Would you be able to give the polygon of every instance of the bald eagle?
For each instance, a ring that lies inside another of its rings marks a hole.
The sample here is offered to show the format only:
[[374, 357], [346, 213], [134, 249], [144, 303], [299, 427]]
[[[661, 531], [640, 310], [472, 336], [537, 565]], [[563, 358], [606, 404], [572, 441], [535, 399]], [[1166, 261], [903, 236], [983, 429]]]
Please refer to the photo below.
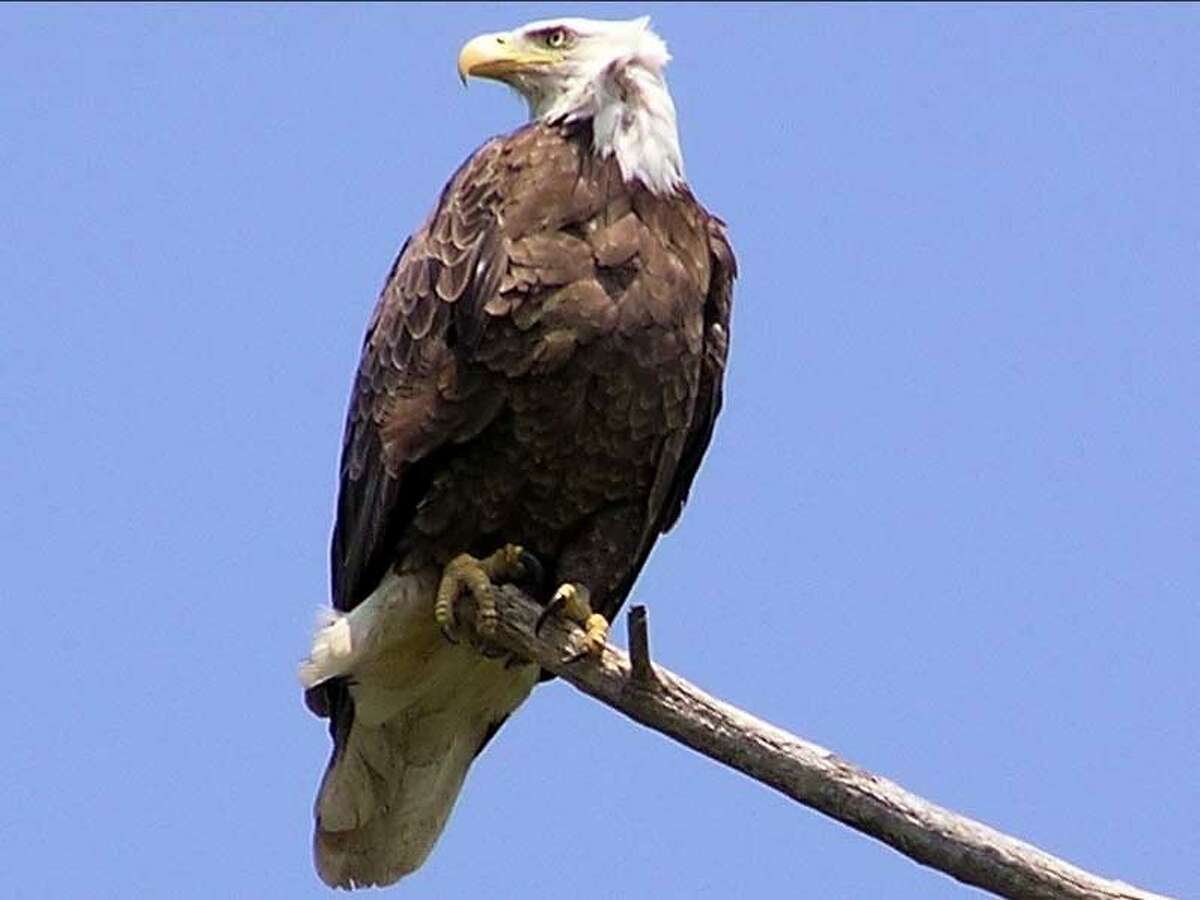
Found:
[[667, 48], [644, 19], [616, 22], [563, 18], [469, 40], [458, 57], [459, 75], [492, 78], [514, 87], [529, 103], [530, 123], [481, 147], [452, 175], [425, 223], [401, 248], [368, 326], [345, 427], [332, 550], [332, 608], [324, 613], [299, 674], [310, 710], [329, 719], [334, 749], [316, 798], [314, 852], [317, 873], [332, 887], [388, 885], [421, 866], [443, 828], [472, 760], [540, 680], [536, 665], [488, 655], [462, 636], [454, 605], [464, 590], [475, 598], [476, 635], [495, 627], [494, 583], [524, 581], [533, 595], [584, 627], [581, 653], [596, 653], [658, 537], [677, 521], [720, 411], [735, 262], [722, 222], [697, 203], [684, 179], [675, 110], [664, 79]]

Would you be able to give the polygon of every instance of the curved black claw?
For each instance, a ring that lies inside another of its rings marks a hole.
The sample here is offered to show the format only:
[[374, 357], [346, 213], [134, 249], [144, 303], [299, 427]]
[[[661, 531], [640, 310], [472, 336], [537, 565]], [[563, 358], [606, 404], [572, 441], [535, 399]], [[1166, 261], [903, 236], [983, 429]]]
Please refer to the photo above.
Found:
[[537, 557], [529, 551], [522, 549], [519, 558], [519, 570], [509, 582], [523, 589], [536, 599], [540, 599], [547, 589], [545, 568]]
[[448, 627], [443, 625], [438, 627], [442, 635], [447, 642], [456, 645], [460, 643], [458, 639], [454, 637]]
[[536, 621], [534, 629], [535, 636], [539, 634], [546, 621], [553, 615], [557, 614], [566, 606], [566, 600], [565, 596], [560, 594], [554, 597], [544, 608]]
[[571, 665], [581, 660], [590, 655], [587, 650], [580, 650], [567, 656], [560, 661], [564, 665]]

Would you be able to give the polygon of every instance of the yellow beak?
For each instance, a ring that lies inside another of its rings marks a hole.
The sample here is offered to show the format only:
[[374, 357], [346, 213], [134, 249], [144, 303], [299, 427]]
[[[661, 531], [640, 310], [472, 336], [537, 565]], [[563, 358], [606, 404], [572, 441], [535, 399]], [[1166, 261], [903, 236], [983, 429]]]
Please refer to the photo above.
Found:
[[477, 36], [463, 46], [458, 57], [458, 74], [465, 85], [469, 76], [485, 77], [502, 80], [507, 76], [516, 73], [529, 66], [548, 62], [551, 58], [549, 54], [532, 52], [528, 49], [518, 49], [517, 42], [510, 33], [501, 32]]

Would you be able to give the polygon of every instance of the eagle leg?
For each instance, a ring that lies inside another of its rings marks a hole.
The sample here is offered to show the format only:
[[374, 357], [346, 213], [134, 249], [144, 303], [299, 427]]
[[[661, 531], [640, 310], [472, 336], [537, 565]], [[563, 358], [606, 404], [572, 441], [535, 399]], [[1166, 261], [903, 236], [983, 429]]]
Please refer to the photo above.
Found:
[[483, 638], [495, 634], [498, 617], [496, 603], [492, 592], [494, 582], [509, 580], [525, 573], [524, 561], [528, 556], [519, 545], [508, 544], [486, 558], [478, 559], [466, 553], [456, 556], [445, 566], [438, 588], [434, 611], [436, 621], [448, 641], [457, 643], [454, 604], [464, 588], [470, 591], [475, 601], [475, 629]]
[[586, 586], [576, 583], [565, 583], [559, 587], [551, 601], [539, 616], [535, 626], [535, 633], [539, 632], [550, 615], [556, 614], [581, 626], [585, 633], [580, 642], [578, 651], [563, 662], [571, 663], [588, 656], [596, 657], [600, 655], [607, 641], [610, 625], [602, 615], [594, 612], [590, 604], [590, 593]]

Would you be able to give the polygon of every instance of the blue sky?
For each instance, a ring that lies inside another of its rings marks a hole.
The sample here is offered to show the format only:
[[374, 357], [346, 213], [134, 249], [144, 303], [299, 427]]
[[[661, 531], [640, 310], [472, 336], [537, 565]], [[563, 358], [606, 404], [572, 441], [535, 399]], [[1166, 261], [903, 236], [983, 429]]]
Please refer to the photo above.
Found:
[[[9, 617], [0, 668], [10, 695], [0, 734], [8, 774], [0, 788], [0, 895], [15, 896], [323, 897], [309, 860], [311, 800], [328, 751], [323, 725], [304, 712], [294, 674], [325, 586], [341, 421], [365, 321], [394, 254], [457, 164], [485, 138], [517, 125], [524, 109], [496, 85], [459, 86], [453, 59], [468, 36], [550, 15], [651, 16], [676, 56], [670, 70], [690, 183], [728, 223], [740, 260], [726, 410], [681, 525], [660, 544], [634, 595], [649, 605], [656, 658], [695, 682], [922, 794], [1092, 869], [1178, 896], [1200, 896], [1198, 733], [1200, 397], [1200, 17], [1195, 6], [729, 6], [488, 4], [472, 6], [5, 6], [0, 12], [0, 552]], [[542, 687], [481, 757], [435, 854], [396, 896], [732, 897], [959, 898], [972, 891], [626, 721], [557, 683]]]

